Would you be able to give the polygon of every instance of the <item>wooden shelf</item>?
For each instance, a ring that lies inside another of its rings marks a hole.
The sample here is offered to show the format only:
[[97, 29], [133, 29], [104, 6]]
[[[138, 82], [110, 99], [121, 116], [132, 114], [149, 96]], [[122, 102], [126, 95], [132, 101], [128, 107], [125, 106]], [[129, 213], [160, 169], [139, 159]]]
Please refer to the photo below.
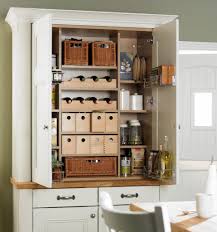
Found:
[[150, 111], [142, 110], [121, 110], [120, 113], [142, 113], [140, 114], [145, 113], [143, 114], [152, 113]]
[[84, 113], [99, 112], [114, 113], [116, 113], [118, 112], [118, 110], [92, 110], [86, 109], [88, 110], [62, 110], [63, 113]]
[[138, 148], [147, 148], [147, 145], [121, 145], [120, 147], [121, 149], [125, 149]]
[[142, 81], [126, 80], [120, 80], [120, 83], [123, 84], [144, 84], [144, 82]]
[[117, 66], [92, 66], [90, 65], [86, 66], [70, 65], [62, 65], [62, 69], [85, 69], [89, 70], [87, 69], [92, 70], [117, 70]]
[[118, 135], [118, 132], [61, 132], [62, 135]]
[[[55, 182], [51, 185], [53, 189], [66, 188], [80, 188], [101, 187], [114, 187], [135, 186], [154, 186], [167, 185], [171, 185], [175, 184], [175, 180], [169, 180], [165, 181], [155, 180], [145, 178], [142, 176], [131, 176], [127, 177], [80, 177], [63, 179], [65, 180], [62, 182]], [[13, 178], [11, 178], [11, 182], [14, 187], [18, 189], [45, 189], [47, 188], [36, 183], [30, 181], [28, 182], [18, 182]]]
[[109, 88], [73, 88], [69, 87], [71, 88], [65, 87], [61, 87], [61, 90], [64, 91], [86, 91], [90, 92], [88, 91], [94, 92], [95, 90], [95, 92], [110, 91], [118, 91], [118, 88], [113, 88], [115, 89]]

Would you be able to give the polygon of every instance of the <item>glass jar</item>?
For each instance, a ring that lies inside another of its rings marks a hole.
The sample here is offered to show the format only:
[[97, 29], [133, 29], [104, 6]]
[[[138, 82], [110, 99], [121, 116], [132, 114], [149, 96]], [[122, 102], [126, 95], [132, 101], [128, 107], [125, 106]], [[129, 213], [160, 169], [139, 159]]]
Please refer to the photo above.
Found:
[[127, 145], [128, 143], [128, 135], [129, 137], [128, 125], [126, 124], [121, 124], [120, 127], [120, 141], [121, 145]]
[[129, 144], [132, 145], [141, 145], [142, 143], [141, 129], [141, 125], [139, 121], [137, 120], [130, 120], [129, 123]]

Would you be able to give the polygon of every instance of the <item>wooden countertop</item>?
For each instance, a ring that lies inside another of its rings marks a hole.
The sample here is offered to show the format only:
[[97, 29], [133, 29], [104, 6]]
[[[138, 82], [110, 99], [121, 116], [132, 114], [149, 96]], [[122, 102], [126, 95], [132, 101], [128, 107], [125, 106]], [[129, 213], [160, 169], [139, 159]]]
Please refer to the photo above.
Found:
[[[64, 182], [59, 182], [53, 183], [52, 187], [53, 189], [64, 188], [82, 188], [101, 187], [114, 187], [135, 186], [150, 186], [171, 185], [176, 183], [173, 180], [163, 181], [148, 179], [143, 178], [145, 177], [139, 176], [133, 176], [131, 177], [106, 177], [80, 178], [76, 178], [66, 179], [62, 181]], [[46, 189], [46, 187], [45, 187], [33, 182], [22, 182], [16, 181], [16, 179], [15, 178], [11, 178], [11, 182], [14, 187], [18, 189]]]

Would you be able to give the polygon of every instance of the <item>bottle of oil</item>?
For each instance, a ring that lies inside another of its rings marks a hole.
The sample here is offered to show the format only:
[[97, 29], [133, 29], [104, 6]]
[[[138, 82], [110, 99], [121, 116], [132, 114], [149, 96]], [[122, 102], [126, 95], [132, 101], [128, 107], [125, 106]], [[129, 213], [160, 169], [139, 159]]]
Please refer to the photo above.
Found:
[[172, 153], [169, 151], [168, 146], [168, 138], [166, 135], [164, 138], [164, 146], [160, 145], [160, 152], [161, 168], [161, 178], [164, 179], [168, 179], [172, 178], [173, 172], [172, 167], [173, 169], [172, 164], [173, 160], [172, 159]]

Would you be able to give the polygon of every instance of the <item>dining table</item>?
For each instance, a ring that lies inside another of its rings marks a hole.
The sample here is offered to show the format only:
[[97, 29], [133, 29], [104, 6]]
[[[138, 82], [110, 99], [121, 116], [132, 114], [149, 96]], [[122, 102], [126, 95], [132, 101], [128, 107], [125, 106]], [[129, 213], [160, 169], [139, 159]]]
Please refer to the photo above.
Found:
[[207, 219], [199, 217], [196, 211], [196, 202], [194, 201], [179, 201], [175, 202], [157, 202], [151, 203], [147, 202], [133, 203], [130, 206], [130, 210], [133, 211], [140, 211], [153, 212], [156, 205], [157, 206], [162, 205], [166, 206], [168, 213], [171, 225], [172, 232], [217, 232], [217, 215]]

